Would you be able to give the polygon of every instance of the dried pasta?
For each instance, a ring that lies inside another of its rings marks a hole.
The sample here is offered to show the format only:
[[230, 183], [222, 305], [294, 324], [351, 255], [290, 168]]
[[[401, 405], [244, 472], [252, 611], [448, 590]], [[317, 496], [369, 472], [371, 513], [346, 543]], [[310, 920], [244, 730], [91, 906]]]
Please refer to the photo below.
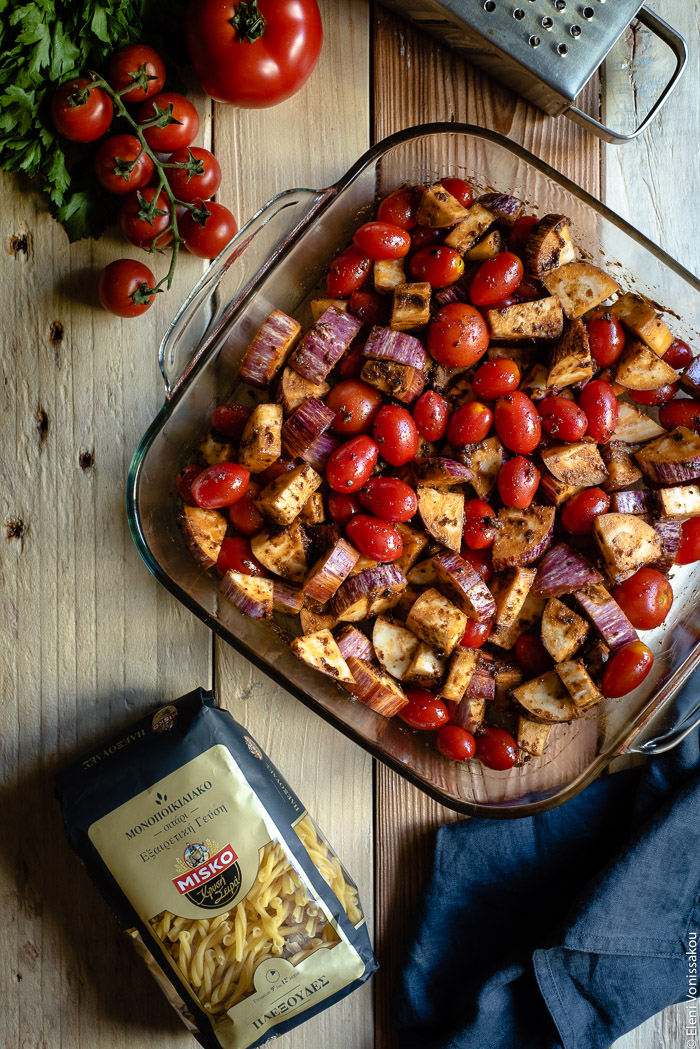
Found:
[[357, 888], [347, 880], [337, 856], [329, 850], [324, 841], [319, 836], [308, 813], [294, 828], [301, 840], [315, 866], [341, 903], [349, 920], [356, 926], [364, 917], [359, 905]]

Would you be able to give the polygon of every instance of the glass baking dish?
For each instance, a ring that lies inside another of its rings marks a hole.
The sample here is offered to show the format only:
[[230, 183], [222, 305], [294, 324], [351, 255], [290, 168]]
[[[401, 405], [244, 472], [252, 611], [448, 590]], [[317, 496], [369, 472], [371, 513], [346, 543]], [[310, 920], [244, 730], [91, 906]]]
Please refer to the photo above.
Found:
[[180, 600], [216, 632], [282, 686], [375, 756], [440, 802], [464, 814], [494, 817], [525, 816], [564, 802], [601, 773], [612, 758], [624, 753], [658, 753], [678, 743], [700, 719], [700, 703], [679, 690], [700, 660], [699, 565], [674, 569], [675, 603], [665, 625], [644, 637], [656, 655], [653, 672], [641, 687], [621, 700], [610, 700], [571, 725], [553, 726], [546, 754], [506, 773], [487, 770], [477, 760], [461, 765], [443, 758], [429, 741], [396, 719], [385, 719], [353, 699], [332, 682], [300, 662], [269, 626], [243, 616], [220, 596], [215, 575], [201, 571], [187, 550], [177, 523], [178, 505], [174, 481], [187, 453], [209, 427], [212, 408], [235, 398], [239, 361], [253, 334], [274, 307], [308, 320], [305, 304], [335, 254], [372, 211], [377, 199], [401, 185], [426, 182], [447, 174], [465, 176], [479, 190], [498, 189], [515, 194], [540, 213], [557, 212], [569, 215], [582, 254], [609, 267], [622, 286], [641, 292], [667, 311], [673, 333], [691, 343], [700, 337], [700, 281], [603, 205], [540, 160], [498, 134], [475, 126], [452, 123], [426, 125], [401, 132], [372, 147], [338, 183], [324, 190], [292, 189], [272, 199], [238, 234], [196, 286], [170, 326], [160, 348], [160, 365], [166, 389], [165, 403], [134, 454], [128, 478], [128, 515], [134, 541], [151, 572]]

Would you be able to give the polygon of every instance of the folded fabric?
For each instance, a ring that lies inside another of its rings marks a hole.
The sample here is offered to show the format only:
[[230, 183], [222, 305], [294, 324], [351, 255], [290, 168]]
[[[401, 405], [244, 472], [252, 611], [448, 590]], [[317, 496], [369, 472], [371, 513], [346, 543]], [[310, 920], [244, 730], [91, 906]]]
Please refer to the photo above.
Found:
[[532, 817], [504, 822], [474, 819], [445, 825], [437, 832], [434, 866], [424, 891], [394, 999], [394, 1022], [402, 1049], [605, 1049], [616, 1039], [671, 1003], [685, 1000], [689, 987], [689, 939], [700, 925], [700, 743], [695, 732], [677, 748], [639, 768], [601, 778], [567, 804]]

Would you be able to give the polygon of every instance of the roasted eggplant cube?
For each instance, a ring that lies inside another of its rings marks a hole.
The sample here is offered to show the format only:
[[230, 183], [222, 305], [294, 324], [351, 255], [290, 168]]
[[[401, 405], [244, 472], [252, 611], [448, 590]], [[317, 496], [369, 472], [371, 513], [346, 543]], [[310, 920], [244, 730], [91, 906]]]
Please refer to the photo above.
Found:
[[281, 475], [264, 489], [256, 502], [264, 514], [281, 526], [290, 525], [300, 513], [308, 499], [322, 483], [322, 477], [306, 463], [302, 463], [287, 473]]
[[549, 723], [568, 722], [578, 715], [567, 691], [555, 671], [552, 670], [519, 686], [512, 691], [512, 696], [523, 709], [532, 717]]
[[497, 309], [491, 309], [486, 312], [486, 319], [493, 339], [502, 340], [537, 339], [553, 339], [562, 336], [564, 315], [559, 300], [555, 295], [542, 299], [520, 303]]
[[475, 203], [470, 208], [463, 219], [456, 225], [445, 238], [445, 245], [463, 255], [473, 248], [482, 236], [495, 221], [494, 213], [479, 203]]
[[554, 668], [568, 692], [577, 710], [581, 712], [597, 705], [603, 700], [604, 696], [590, 676], [582, 659], [561, 662]]
[[631, 576], [640, 568], [656, 560], [662, 556], [661, 542], [654, 528], [636, 515], [609, 513], [596, 516], [593, 526], [593, 535], [603, 556], [607, 573], [613, 582], [618, 583]]
[[655, 420], [635, 406], [622, 400], [618, 406], [618, 416], [616, 428], [610, 440], [634, 444], [645, 442], [660, 436], [667, 432]]
[[405, 283], [405, 277], [404, 264], [402, 259], [393, 259], [391, 260], [379, 260], [374, 263], [373, 270], [373, 278], [375, 290], [380, 293], [385, 294], [393, 294], [394, 290], [397, 286]]
[[343, 537], [335, 543], [333, 547], [312, 566], [305, 579], [302, 588], [303, 593], [320, 604], [324, 604], [334, 596], [340, 586], [349, 575], [361, 554], [349, 543]]
[[525, 510], [510, 508], [503, 508], [498, 511], [498, 526], [492, 552], [494, 571], [499, 572], [508, 568], [532, 564], [546, 551], [551, 541], [554, 526], [555, 512], [554, 507], [540, 507], [532, 506]]
[[419, 515], [428, 534], [448, 548], [458, 552], [461, 548], [464, 518], [464, 496], [460, 493], [449, 490], [440, 490], [419, 485], [417, 489]]
[[542, 280], [549, 293], [559, 298], [566, 316], [573, 319], [580, 317], [600, 304], [619, 290], [617, 282], [604, 271], [590, 264], [583, 262], [570, 262], [544, 273]]
[[435, 183], [425, 189], [421, 197], [415, 221], [420, 225], [435, 228], [446, 228], [465, 218], [469, 211], [453, 195], [449, 193], [441, 183]]
[[512, 625], [517, 619], [536, 577], [536, 570], [527, 568], [515, 567], [510, 569], [503, 575], [495, 577], [491, 585], [491, 591], [496, 607], [495, 626], [502, 628]]
[[439, 589], [470, 618], [480, 622], [487, 622], [493, 619], [496, 613], [496, 605], [492, 594], [486, 584], [470, 563], [454, 552], [444, 551], [433, 557], [431, 563], [435, 573]]
[[615, 378], [618, 383], [628, 389], [639, 391], [648, 391], [677, 382], [678, 376], [676, 371], [662, 360], [647, 346], [641, 342], [633, 339], [628, 339], [624, 350], [616, 365], [615, 372]]
[[313, 321], [316, 322], [322, 317], [325, 311], [332, 308], [346, 312], [349, 306], [349, 300], [337, 298], [320, 298], [311, 300], [310, 305], [311, 313]]
[[284, 368], [278, 388], [277, 399], [281, 403], [285, 415], [289, 415], [309, 398], [323, 399], [330, 390], [330, 386], [326, 382], [314, 383], [309, 381], [290, 368]]
[[700, 485], [695, 483], [690, 485], [682, 485], [658, 490], [655, 494], [659, 511], [665, 519], [682, 521], [688, 518], [700, 516]]
[[281, 457], [282, 448], [281, 441], [281, 434], [283, 419], [282, 405], [263, 402], [254, 409], [246, 424], [239, 447], [238, 462], [252, 473], [260, 473]]
[[543, 645], [556, 663], [570, 659], [579, 649], [587, 637], [589, 630], [589, 625], [584, 619], [557, 598], [553, 597], [547, 603], [542, 619], [541, 633]]
[[613, 303], [610, 310], [629, 330], [654, 351], [657, 356], [663, 357], [673, 341], [673, 337], [668, 328], [655, 311], [643, 298], [633, 293], [626, 293]]
[[411, 661], [402, 679], [404, 683], [428, 689], [433, 689], [443, 680], [445, 669], [445, 661], [432, 646], [420, 640]]
[[397, 331], [410, 332], [424, 328], [430, 320], [431, 285], [426, 282], [400, 283], [394, 288], [392, 305], [391, 328]]
[[459, 646], [452, 653], [446, 677], [439, 693], [440, 697], [455, 702], [460, 702], [463, 698], [477, 666], [478, 656], [477, 650]]
[[563, 215], [547, 214], [532, 229], [526, 242], [523, 254], [523, 260], [526, 270], [539, 278], [543, 278], [546, 273], [564, 265], [575, 261], [575, 250], [572, 242], [569, 219]]
[[700, 479], [700, 436], [685, 427], [681, 426], [651, 442], [635, 454], [635, 458], [642, 471], [651, 481], [663, 484], [674, 484]]
[[289, 365], [303, 377], [316, 384], [323, 382], [328, 374], [346, 351], [362, 326], [361, 321], [346, 311], [331, 307], [324, 312], [310, 331], [308, 331], [289, 358]]
[[465, 446], [460, 453], [463, 461], [473, 473], [471, 483], [480, 499], [486, 499], [494, 487], [501, 467], [506, 460], [506, 451], [500, 440], [494, 436], [485, 439], [477, 444]]
[[583, 441], [575, 443], [556, 445], [543, 449], [540, 457], [545, 466], [556, 479], [568, 485], [587, 487], [598, 485], [607, 479], [608, 474], [607, 469], [596, 444], [591, 441]]
[[550, 725], [535, 721], [525, 716], [521, 715], [518, 720], [517, 741], [519, 748], [527, 754], [534, 757], [541, 756], [544, 752], [550, 730]]
[[609, 475], [603, 484], [603, 488], [608, 492], [614, 492], [629, 487], [641, 478], [642, 474], [632, 458], [632, 453], [636, 448], [625, 443], [611, 440], [606, 444], [601, 446], [601, 454]]
[[267, 387], [281, 368], [298, 341], [301, 333], [301, 327], [299, 322], [276, 309], [269, 316], [255, 335], [242, 360], [238, 377], [244, 382], [262, 389]]
[[504, 238], [502, 233], [498, 230], [494, 230], [486, 235], [465, 252], [464, 257], [466, 262], [482, 262], [494, 258], [504, 250]]
[[397, 682], [393, 680], [390, 676], [366, 661], [350, 656], [347, 661], [348, 667], [354, 679], [354, 684], [345, 687], [361, 702], [379, 714], [388, 718], [394, 716], [408, 701], [407, 697]]
[[320, 631], [293, 639], [291, 643], [292, 652], [303, 662], [325, 675], [344, 683], [354, 684], [354, 678], [347, 665], [330, 630], [320, 630]]
[[394, 525], [402, 538], [402, 555], [394, 562], [406, 576], [428, 545], [428, 539], [424, 532], [418, 530], [405, 523], [399, 523]]
[[382, 616], [377, 616], [374, 621], [372, 643], [377, 659], [384, 670], [399, 680], [403, 680], [418, 648], [421, 643], [419, 638], [403, 625]]
[[366, 361], [363, 366], [361, 374], [362, 380], [379, 391], [407, 404], [413, 403], [422, 393], [425, 383], [425, 376], [422, 371], [410, 366], [396, 363], [392, 361], [375, 359]]
[[197, 454], [208, 466], [217, 465], [224, 462], [231, 462], [236, 460], [236, 450], [230, 443], [218, 440], [213, 434], [209, 433], [197, 444]]
[[259, 533], [251, 539], [251, 551], [262, 565], [276, 575], [293, 583], [301, 584], [306, 576], [308, 567], [307, 560], [308, 538], [299, 521], [294, 521], [290, 527], [277, 530], [267, 530]]
[[546, 383], [548, 390], [560, 390], [573, 384], [586, 381], [594, 375], [587, 327], [579, 318], [571, 321], [555, 348], [552, 357]]
[[182, 513], [182, 526], [186, 545], [198, 564], [207, 569], [216, 564], [227, 529], [227, 520], [225, 516], [216, 510], [210, 510], [184, 505]]
[[220, 586], [221, 593], [229, 601], [243, 614], [254, 619], [270, 618], [273, 612], [274, 592], [274, 585], [272, 580], [236, 572], [232, 570], [226, 573], [222, 579]]
[[406, 626], [419, 637], [444, 655], [449, 655], [461, 641], [465, 631], [468, 617], [454, 603], [445, 598], [437, 589], [431, 588], [417, 598], [407, 617]]

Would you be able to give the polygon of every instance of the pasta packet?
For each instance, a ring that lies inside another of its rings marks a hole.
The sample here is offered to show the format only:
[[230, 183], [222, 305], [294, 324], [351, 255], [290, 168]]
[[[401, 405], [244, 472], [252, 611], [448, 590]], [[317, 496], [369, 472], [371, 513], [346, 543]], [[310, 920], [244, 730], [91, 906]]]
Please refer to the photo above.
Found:
[[355, 885], [293, 791], [246, 730], [215, 705], [212, 693], [200, 689], [156, 710], [60, 772], [55, 783], [69, 841], [186, 1025], [206, 1049], [247, 1049], [292, 1028], [355, 990], [377, 967]]

